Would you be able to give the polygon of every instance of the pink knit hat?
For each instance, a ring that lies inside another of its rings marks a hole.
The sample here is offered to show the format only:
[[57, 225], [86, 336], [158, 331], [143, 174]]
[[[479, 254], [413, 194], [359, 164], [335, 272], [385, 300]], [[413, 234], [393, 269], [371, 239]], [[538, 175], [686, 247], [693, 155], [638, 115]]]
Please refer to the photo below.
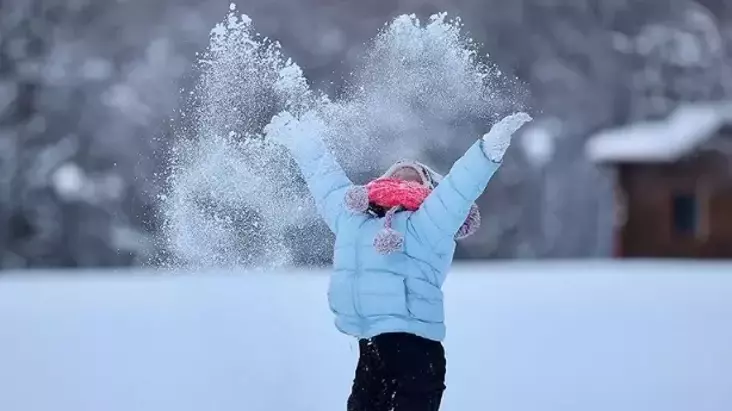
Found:
[[[355, 186], [348, 190], [345, 197], [345, 206], [353, 212], [368, 212], [375, 216], [381, 216], [374, 210], [385, 210], [385, 228], [378, 233], [374, 240], [374, 246], [380, 254], [389, 254], [403, 249], [404, 235], [391, 228], [393, 216], [398, 212], [403, 210], [416, 211], [424, 200], [435, 187], [439, 184], [443, 177], [425, 165], [418, 162], [400, 161], [391, 166], [381, 177], [363, 186]], [[480, 214], [477, 205], [473, 204], [465, 221], [456, 234], [456, 241], [465, 238], [473, 234], [480, 227]], [[393, 175], [403, 168], [409, 168], [417, 172], [421, 179], [420, 183], [395, 179]]]

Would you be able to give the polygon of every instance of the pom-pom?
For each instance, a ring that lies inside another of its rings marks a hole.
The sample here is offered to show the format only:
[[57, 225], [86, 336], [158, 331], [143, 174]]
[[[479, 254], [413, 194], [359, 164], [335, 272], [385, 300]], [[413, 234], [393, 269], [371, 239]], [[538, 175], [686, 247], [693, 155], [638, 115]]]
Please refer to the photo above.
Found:
[[366, 187], [362, 186], [355, 186], [350, 188], [349, 188], [345, 195], [344, 203], [346, 207], [350, 210], [354, 212], [365, 212], [369, 209], [369, 204], [368, 191]]

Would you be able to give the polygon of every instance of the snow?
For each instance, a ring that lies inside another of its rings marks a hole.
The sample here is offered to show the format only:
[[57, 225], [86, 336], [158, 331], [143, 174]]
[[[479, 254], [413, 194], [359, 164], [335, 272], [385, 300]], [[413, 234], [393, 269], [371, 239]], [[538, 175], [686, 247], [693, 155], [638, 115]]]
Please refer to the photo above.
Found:
[[[54, 170], [51, 174], [51, 185], [59, 196], [67, 201], [83, 201], [94, 203], [119, 199], [123, 194], [126, 188], [124, 180], [118, 175], [114, 173], [96, 173], [96, 175], [88, 175], [80, 166], [73, 162], [65, 162]], [[47, 160], [56, 160], [42, 163], [54, 165], [60, 159], [52, 157], [62, 157], [68, 154], [63, 151], [59, 152], [59, 149], [67, 150], [73, 148], [74, 144], [68, 145], [60, 144], [44, 153]], [[45, 175], [48, 171], [49, 166], [36, 168], [35, 183], [39, 185], [43, 184]]]
[[[179, 124], [171, 158], [164, 202], [159, 205], [164, 222], [161, 247], [170, 250], [176, 260], [199, 266], [243, 264], [274, 266], [291, 261], [289, 251], [302, 246], [326, 248], [322, 239], [291, 235], [318, 220], [298, 168], [292, 166], [291, 154], [262, 133], [274, 115], [286, 110], [297, 118], [314, 109], [327, 125], [317, 133], [351, 177], [374, 173], [402, 159], [418, 159], [441, 148], [453, 153], [456, 142], [478, 139], [477, 125], [523, 100], [523, 86], [503, 75], [477, 53], [477, 44], [465, 34], [459, 19], [451, 19], [444, 13], [434, 14], [424, 23], [412, 15], [401, 15], [388, 22], [362, 50], [358, 67], [343, 80], [349, 85], [332, 101], [325, 92], [311, 87], [299, 66], [276, 41], [259, 36], [252, 18], [236, 13], [233, 4], [226, 18], [211, 31], [210, 45], [196, 64], [202, 72], [181, 114], [192, 121]], [[125, 94], [109, 101], [127, 101]], [[263, 228], [251, 228], [259, 218]], [[337, 32], [331, 42], [337, 48]]]
[[666, 119], [655, 121], [640, 122], [626, 126], [603, 131], [590, 138], [585, 148], [590, 159], [597, 162], [666, 162], [676, 160], [687, 154], [712, 137], [725, 125], [732, 124], [732, 102], [722, 102], [718, 103], [691, 103], [683, 104]]
[[[247, 15], [235, 13], [236, 6], [232, 3], [227, 18], [213, 29], [209, 48], [201, 55], [198, 64], [202, 73], [191, 95], [193, 103], [185, 105], [184, 113], [194, 121], [189, 125], [184, 123], [175, 132], [181, 135], [194, 138], [177, 138], [170, 164], [169, 190], [160, 206], [164, 220], [164, 248], [171, 250], [178, 260], [197, 265], [277, 265], [289, 262], [286, 234], [291, 227], [311, 223], [315, 217], [314, 212], [297, 212], [310, 198], [303, 195], [300, 173], [291, 167], [290, 158], [284, 149], [263, 140], [262, 129], [271, 119], [271, 115], [286, 108], [297, 114], [306, 99], [311, 98], [311, 92], [299, 66], [285, 56], [277, 43], [255, 34], [251, 19]], [[260, 219], [261, 227], [253, 226]]]
[[66, 163], [57, 169], [53, 174], [52, 179], [53, 185], [57, 193], [63, 198], [68, 200], [75, 199], [78, 197], [86, 184], [86, 177], [83, 170], [79, 166], [74, 163]]
[[[343, 411], [357, 355], [356, 342], [335, 332], [326, 299], [327, 276], [324, 271], [295, 270], [276, 273], [212, 272], [190, 273], [133, 271], [0, 275], [0, 410], [7, 411], [280, 411]], [[443, 411], [525, 411], [548, 410], [577, 411], [724, 411], [732, 407], [732, 264], [642, 261], [630, 263], [596, 262], [499, 263], [457, 266], [446, 284], [448, 380]]]
[[634, 41], [634, 46], [638, 53], [653, 58], [660, 58], [665, 62], [680, 67], [707, 67], [713, 64], [713, 59], [721, 58], [724, 51], [724, 41], [715, 18], [708, 8], [695, 2], [691, 2], [685, 5], [685, 10], [674, 20], [660, 23], [656, 22], [645, 25]]
[[522, 132], [519, 141], [526, 157], [534, 167], [539, 168], [546, 166], [552, 160], [556, 147], [556, 139], [560, 137], [562, 125], [558, 119], [552, 118], [544, 118], [526, 126]]

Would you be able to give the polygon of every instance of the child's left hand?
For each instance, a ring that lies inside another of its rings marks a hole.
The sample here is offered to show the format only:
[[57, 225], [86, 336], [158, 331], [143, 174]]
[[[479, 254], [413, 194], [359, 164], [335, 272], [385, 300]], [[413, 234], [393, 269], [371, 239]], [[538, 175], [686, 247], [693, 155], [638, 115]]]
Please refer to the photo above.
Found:
[[503, 157], [511, 142], [514, 133], [526, 123], [531, 121], [532, 117], [528, 114], [523, 112], [518, 112], [503, 118], [497, 123], [492, 126], [491, 130], [482, 137], [483, 141], [483, 150], [487, 157], [493, 162], [500, 163], [503, 159]]

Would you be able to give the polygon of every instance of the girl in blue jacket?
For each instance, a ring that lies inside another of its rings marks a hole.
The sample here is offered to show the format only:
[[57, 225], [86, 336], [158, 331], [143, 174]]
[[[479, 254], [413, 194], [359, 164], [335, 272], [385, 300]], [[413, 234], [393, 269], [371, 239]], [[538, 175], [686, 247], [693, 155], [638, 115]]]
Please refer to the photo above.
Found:
[[348, 411], [438, 411], [443, 393], [446, 362], [442, 344], [445, 332], [442, 286], [452, 262], [457, 240], [473, 233], [481, 220], [475, 203], [500, 165], [514, 133], [531, 118], [528, 114], [519, 113], [508, 116], [496, 124], [459, 159], [444, 178], [420, 162], [400, 162], [391, 167], [382, 177], [364, 186], [355, 186], [330, 154], [321, 139], [326, 126], [316, 113], [310, 112], [296, 118], [286, 111], [274, 117], [265, 130], [266, 138], [287, 147], [299, 166], [321, 216], [335, 235], [333, 270], [330, 280], [328, 298], [338, 330], [359, 340], [360, 355], [351, 394], [348, 400]]

